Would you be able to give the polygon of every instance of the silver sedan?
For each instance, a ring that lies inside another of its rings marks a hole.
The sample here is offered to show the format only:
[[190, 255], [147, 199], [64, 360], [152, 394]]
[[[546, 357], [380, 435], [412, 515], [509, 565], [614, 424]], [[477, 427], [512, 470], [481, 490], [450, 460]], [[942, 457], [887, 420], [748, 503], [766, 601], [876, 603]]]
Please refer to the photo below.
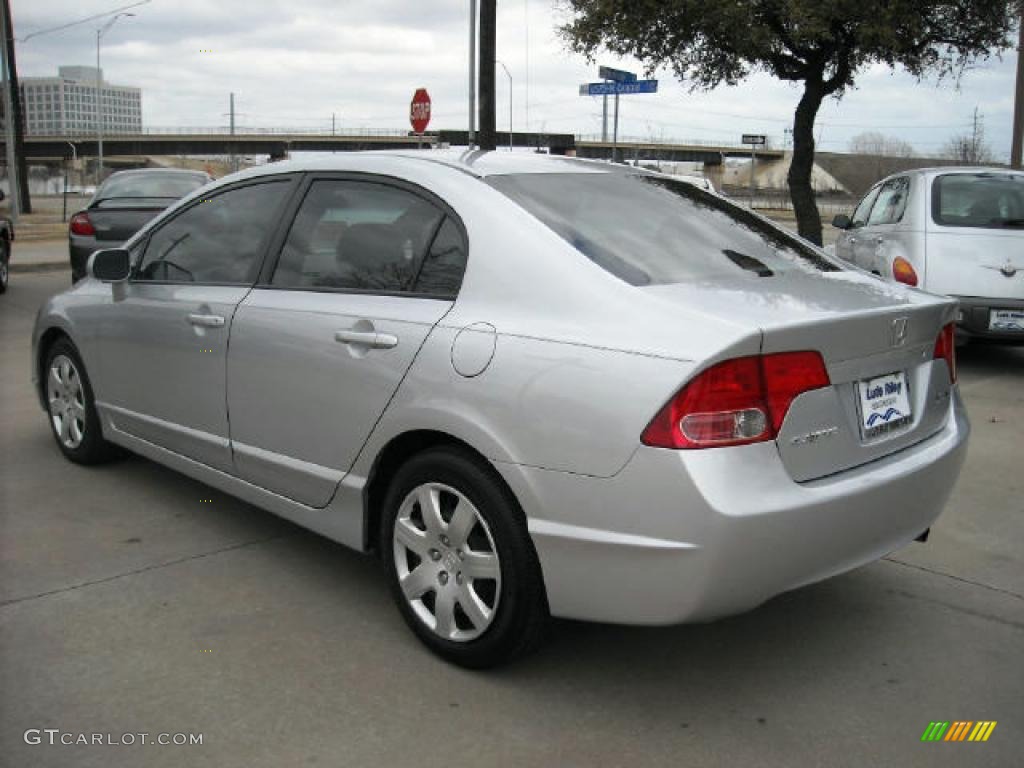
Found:
[[961, 470], [969, 428], [957, 388], [953, 338], [955, 302], [881, 280], [836, 261], [750, 212], [684, 181], [631, 168], [517, 153], [408, 152], [339, 155], [329, 161], [281, 163], [233, 175], [178, 203], [142, 228], [123, 248], [98, 252], [89, 260], [89, 277], [42, 306], [35, 327], [32, 369], [57, 445], [72, 462], [98, 463], [127, 448], [361, 551], [381, 557], [402, 615], [421, 641], [445, 658], [473, 668], [501, 663], [538, 645], [552, 616], [648, 625], [706, 620], [751, 608], [779, 593], [860, 566], [923, 536], [937, 518]]

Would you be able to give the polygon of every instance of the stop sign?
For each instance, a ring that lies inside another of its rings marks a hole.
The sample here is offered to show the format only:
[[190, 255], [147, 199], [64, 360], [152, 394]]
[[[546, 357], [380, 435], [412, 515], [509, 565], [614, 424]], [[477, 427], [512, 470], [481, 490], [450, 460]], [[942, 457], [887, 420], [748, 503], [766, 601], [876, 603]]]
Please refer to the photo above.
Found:
[[414, 94], [410, 106], [410, 121], [414, 132], [419, 133], [424, 133], [429, 123], [431, 110], [431, 101], [428, 93], [425, 88], [418, 88]]

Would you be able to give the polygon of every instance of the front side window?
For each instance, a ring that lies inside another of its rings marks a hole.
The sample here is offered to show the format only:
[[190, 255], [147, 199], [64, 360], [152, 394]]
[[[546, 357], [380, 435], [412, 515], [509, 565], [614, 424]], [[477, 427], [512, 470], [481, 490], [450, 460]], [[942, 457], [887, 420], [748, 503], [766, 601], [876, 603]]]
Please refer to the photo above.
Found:
[[876, 186], [868, 192], [858, 205], [853, 214], [851, 224], [854, 227], [864, 226], [867, 222], [869, 213], [880, 191], [880, 186]]
[[655, 175], [621, 172], [601, 173], [554, 173], [493, 176], [484, 180], [524, 208], [597, 265], [635, 287], [752, 274], [766, 277], [792, 270], [816, 272], [841, 270], [807, 243], [775, 227], [758, 216], [692, 184]]
[[286, 180], [255, 184], [226, 191], [197, 203], [166, 222], [150, 236], [142, 261], [134, 276], [135, 280], [189, 283], [253, 283], [267, 238], [277, 224], [279, 209], [291, 186]]
[[[446, 217], [438, 207], [409, 191], [382, 183], [336, 179], [319, 179], [312, 183], [296, 215], [271, 280], [271, 285], [287, 288], [320, 288], [380, 292], [431, 292], [418, 288], [418, 281], [437, 287], [452, 287], [451, 273], [445, 278], [446, 265], [459, 260], [464, 266], [464, 252], [460, 233], [457, 253], [443, 247], [442, 236], [451, 238], [442, 225]], [[461, 280], [461, 265], [457, 276]]]
[[910, 190], [910, 184], [909, 177], [897, 177], [886, 182], [882, 185], [867, 222], [869, 226], [891, 224], [901, 221], [907, 206]]
[[934, 180], [932, 195], [932, 213], [935, 223], [946, 226], [992, 228], [1017, 227], [1024, 225], [1024, 174], [1014, 174], [985, 172], [941, 175]]

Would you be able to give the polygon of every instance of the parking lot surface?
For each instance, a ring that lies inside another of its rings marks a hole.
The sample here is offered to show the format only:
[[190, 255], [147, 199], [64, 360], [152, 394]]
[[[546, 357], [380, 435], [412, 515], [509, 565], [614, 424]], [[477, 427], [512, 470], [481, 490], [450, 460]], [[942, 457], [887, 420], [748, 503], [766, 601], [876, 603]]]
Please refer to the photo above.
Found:
[[[551, 641], [539, 654], [500, 670], [479, 674], [448, 666], [418, 644], [393, 606], [378, 563], [150, 462], [134, 457], [96, 469], [71, 465], [57, 451], [29, 382], [29, 335], [38, 304], [70, 282], [68, 272], [15, 274], [0, 310], [0, 766], [59, 766], [542, 766], [1020, 766], [1024, 741], [1024, 348], [969, 347], [960, 354], [960, 382], [974, 427], [967, 463], [954, 496], [927, 544], [914, 544], [867, 568], [781, 596], [751, 613], [707, 625], [648, 629], [556, 622]], [[72, 734], [202, 733], [202, 745], [27, 745], [25, 730], [49, 728]], [[987, 743], [921, 743], [926, 726], [933, 721], [998, 721]]]

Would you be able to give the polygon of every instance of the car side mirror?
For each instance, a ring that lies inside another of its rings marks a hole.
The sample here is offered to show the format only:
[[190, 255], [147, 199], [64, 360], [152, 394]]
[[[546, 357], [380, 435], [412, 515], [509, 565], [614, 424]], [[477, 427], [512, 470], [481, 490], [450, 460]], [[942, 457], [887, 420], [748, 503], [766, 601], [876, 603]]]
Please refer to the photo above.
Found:
[[94, 252], [89, 258], [87, 268], [89, 275], [104, 282], [116, 283], [124, 281], [129, 277], [131, 268], [129, 251], [122, 248], [113, 248]]
[[832, 221], [833, 227], [843, 230], [851, 229], [852, 223], [850, 217], [844, 214], [839, 214], [834, 217]]

